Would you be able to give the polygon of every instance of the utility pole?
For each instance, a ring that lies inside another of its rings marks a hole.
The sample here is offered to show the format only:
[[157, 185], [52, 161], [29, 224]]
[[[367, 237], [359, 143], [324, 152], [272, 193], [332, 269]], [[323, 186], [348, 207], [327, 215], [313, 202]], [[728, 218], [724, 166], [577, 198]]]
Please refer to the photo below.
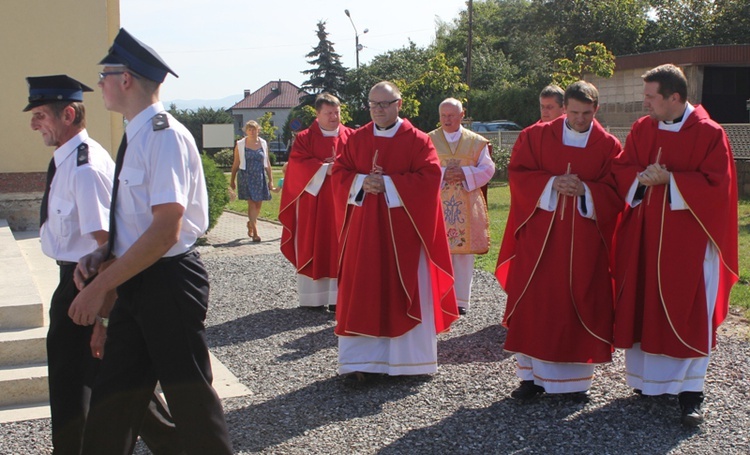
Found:
[[471, 90], [472, 55], [473, 24], [473, 0], [468, 0], [468, 30], [467, 49], [466, 72], [466, 81], [469, 88], [467, 96], [466, 116], [471, 120], [470, 109], [471, 105], [469, 97]]

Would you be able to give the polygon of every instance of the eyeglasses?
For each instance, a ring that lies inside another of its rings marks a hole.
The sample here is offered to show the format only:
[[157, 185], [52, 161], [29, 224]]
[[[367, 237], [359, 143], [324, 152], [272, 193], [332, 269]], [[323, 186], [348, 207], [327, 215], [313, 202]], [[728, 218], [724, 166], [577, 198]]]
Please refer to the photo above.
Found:
[[395, 103], [400, 100], [399, 99], [395, 99], [391, 101], [375, 102], [369, 101], [368, 104], [370, 109], [375, 109], [376, 107], [381, 109], [385, 109], [389, 107], [394, 103]]
[[108, 72], [99, 72], [99, 80], [100, 82], [104, 80], [107, 76], [114, 75], [124, 74], [126, 73], [130, 74], [133, 78], [138, 79], [140, 78], [133, 73], [128, 71], [110, 71]]
[[99, 72], [99, 81], [103, 81], [107, 76], [114, 75], [124, 74], [126, 72], [124, 71], [111, 71], [109, 72]]

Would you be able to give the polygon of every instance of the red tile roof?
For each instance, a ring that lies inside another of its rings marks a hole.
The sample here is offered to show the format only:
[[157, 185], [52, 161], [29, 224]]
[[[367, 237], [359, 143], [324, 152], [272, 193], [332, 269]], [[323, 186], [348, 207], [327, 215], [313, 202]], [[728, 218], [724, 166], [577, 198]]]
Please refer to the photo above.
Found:
[[269, 108], [292, 108], [300, 104], [300, 97], [307, 95], [307, 92], [302, 91], [295, 85], [290, 82], [280, 80], [269, 82], [256, 91], [246, 95], [244, 99], [234, 105], [229, 109], [246, 109]]

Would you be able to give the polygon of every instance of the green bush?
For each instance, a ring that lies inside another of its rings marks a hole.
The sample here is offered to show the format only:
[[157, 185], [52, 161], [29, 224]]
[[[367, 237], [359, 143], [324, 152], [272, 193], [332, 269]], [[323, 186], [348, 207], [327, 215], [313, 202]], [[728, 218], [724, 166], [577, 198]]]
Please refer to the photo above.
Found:
[[503, 147], [499, 146], [499, 142], [497, 137], [492, 137], [490, 141], [493, 147], [492, 153], [491, 157], [495, 165], [496, 169], [494, 179], [503, 180], [507, 179], [507, 168], [509, 164], [512, 147]]
[[222, 168], [229, 168], [233, 165], [234, 153], [234, 149], [223, 149], [218, 152], [213, 156], [213, 160], [215, 161], [216, 165]]
[[209, 158], [206, 154], [201, 154], [201, 156], [208, 194], [208, 203], [209, 225], [208, 230], [211, 230], [215, 225], [223, 211], [225, 206], [229, 203], [228, 183], [224, 174], [217, 166], [213, 159]]
[[269, 159], [271, 166], [277, 165], [276, 164], [277, 158], [275, 153], [269, 151]]

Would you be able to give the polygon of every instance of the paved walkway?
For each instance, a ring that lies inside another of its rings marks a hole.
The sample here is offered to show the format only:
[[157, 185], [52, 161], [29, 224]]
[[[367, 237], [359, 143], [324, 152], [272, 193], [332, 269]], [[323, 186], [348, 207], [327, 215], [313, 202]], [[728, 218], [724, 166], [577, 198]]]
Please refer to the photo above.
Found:
[[282, 227], [279, 223], [274, 221], [258, 220], [257, 229], [262, 241], [255, 244], [247, 234], [247, 216], [232, 212], [224, 212], [220, 217], [216, 225], [205, 237], [207, 244], [198, 248], [202, 256], [243, 256], [259, 254], [274, 254], [279, 252], [280, 240], [282, 231]]

